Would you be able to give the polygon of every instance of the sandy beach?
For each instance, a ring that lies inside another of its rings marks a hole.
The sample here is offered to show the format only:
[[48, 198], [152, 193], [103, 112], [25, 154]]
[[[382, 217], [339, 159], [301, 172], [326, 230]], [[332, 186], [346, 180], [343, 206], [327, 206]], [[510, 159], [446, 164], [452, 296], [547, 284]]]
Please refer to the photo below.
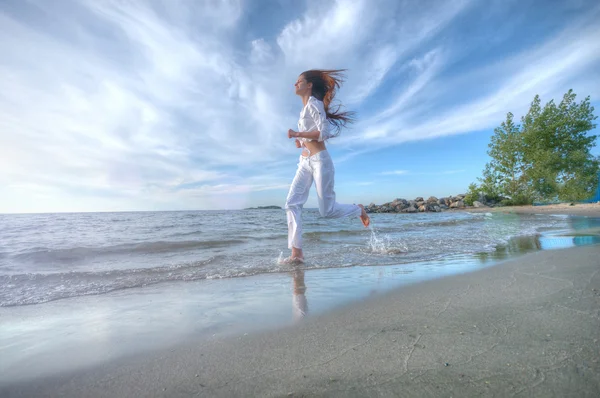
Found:
[[412, 396], [416, 397], [485, 396], [596, 397], [600, 395], [600, 247], [597, 245], [534, 253], [479, 271], [417, 284], [319, 316], [313, 317], [293, 327], [234, 337], [189, 341], [174, 348], [119, 360], [87, 370], [5, 387], [0, 392], [3, 397], [76, 397], [299, 396]]

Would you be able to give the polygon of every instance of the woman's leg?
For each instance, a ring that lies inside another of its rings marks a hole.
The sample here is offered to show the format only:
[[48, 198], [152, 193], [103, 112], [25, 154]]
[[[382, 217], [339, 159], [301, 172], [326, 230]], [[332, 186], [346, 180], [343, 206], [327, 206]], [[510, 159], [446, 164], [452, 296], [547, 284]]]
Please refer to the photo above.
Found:
[[292, 249], [292, 257], [303, 257], [301, 252], [302, 244], [302, 209], [308, 198], [310, 188], [313, 182], [313, 175], [307, 160], [301, 158], [287, 197], [285, 207], [287, 215], [288, 227], [288, 248]]
[[334, 189], [334, 181], [335, 171], [333, 163], [327, 151], [323, 151], [318, 153], [319, 161], [311, 161], [311, 165], [313, 169], [313, 176], [318, 197], [320, 215], [329, 218], [354, 217], [359, 217], [366, 228], [370, 224], [370, 220], [362, 205], [346, 204], [341, 204], [336, 202], [336, 197]]

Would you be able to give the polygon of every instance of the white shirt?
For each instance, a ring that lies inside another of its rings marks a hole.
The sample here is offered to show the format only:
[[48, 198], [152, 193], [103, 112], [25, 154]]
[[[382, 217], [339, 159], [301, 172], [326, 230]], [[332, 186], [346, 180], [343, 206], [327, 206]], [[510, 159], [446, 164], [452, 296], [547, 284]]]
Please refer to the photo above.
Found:
[[[307, 103], [300, 113], [300, 118], [298, 122], [298, 132], [304, 132], [319, 131], [320, 133], [318, 141], [324, 141], [332, 137], [323, 102], [310, 95]], [[314, 140], [303, 138], [297, 138], [302, 142], [304, 147], [304, 142]]]

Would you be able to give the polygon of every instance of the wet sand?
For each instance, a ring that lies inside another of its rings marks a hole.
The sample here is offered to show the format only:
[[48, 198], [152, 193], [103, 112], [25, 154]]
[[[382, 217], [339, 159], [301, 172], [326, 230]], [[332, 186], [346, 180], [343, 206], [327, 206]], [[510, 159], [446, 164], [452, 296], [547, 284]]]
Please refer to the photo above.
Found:
[[55, 396], [79, 397], [294, 396], [401, 396], [412, 397], [487, 396], [600, 397], [600, 245], [536, 252], [483, 270], [417, 284], [316, 317], [309, 318], [294, 327], [235, 337], [190, 341], [171, 349], [115, 361], [95, 368], [0, 389], [0, 396], [16, 397]]
[[493, 212], [502, 212], [522, 214], [558, 214], [578, 216], [600, 217], [600, 204], [596, 203], [588, 203], [586, 204], [576, 203], [572, 205], [568, 203], [561, 203], [563, 204], [558, 204], [538, 206], [516, 206], [488, 208], [469, 208], [464, 210], [472, 213]]

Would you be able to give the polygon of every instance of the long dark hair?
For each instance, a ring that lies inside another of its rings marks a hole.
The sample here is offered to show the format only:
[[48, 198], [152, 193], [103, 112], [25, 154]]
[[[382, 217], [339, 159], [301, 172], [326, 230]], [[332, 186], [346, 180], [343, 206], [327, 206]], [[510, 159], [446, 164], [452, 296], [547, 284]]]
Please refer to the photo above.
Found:
[[309, 70], [302, 73], [301, 75], [308, 83], [312, 83], [312, 95], [319, 100], [323, 102], [328, 121], [333, 126], [334, 132], [333, 136], [339, 135], [341, 128], [354, 121], [355, 112], [351, 111], [341, 111], [342, 107], [340, 103], [332, 105], [336, 92], [345, 80], [345, 69], [339, 69], [337, 70]]

